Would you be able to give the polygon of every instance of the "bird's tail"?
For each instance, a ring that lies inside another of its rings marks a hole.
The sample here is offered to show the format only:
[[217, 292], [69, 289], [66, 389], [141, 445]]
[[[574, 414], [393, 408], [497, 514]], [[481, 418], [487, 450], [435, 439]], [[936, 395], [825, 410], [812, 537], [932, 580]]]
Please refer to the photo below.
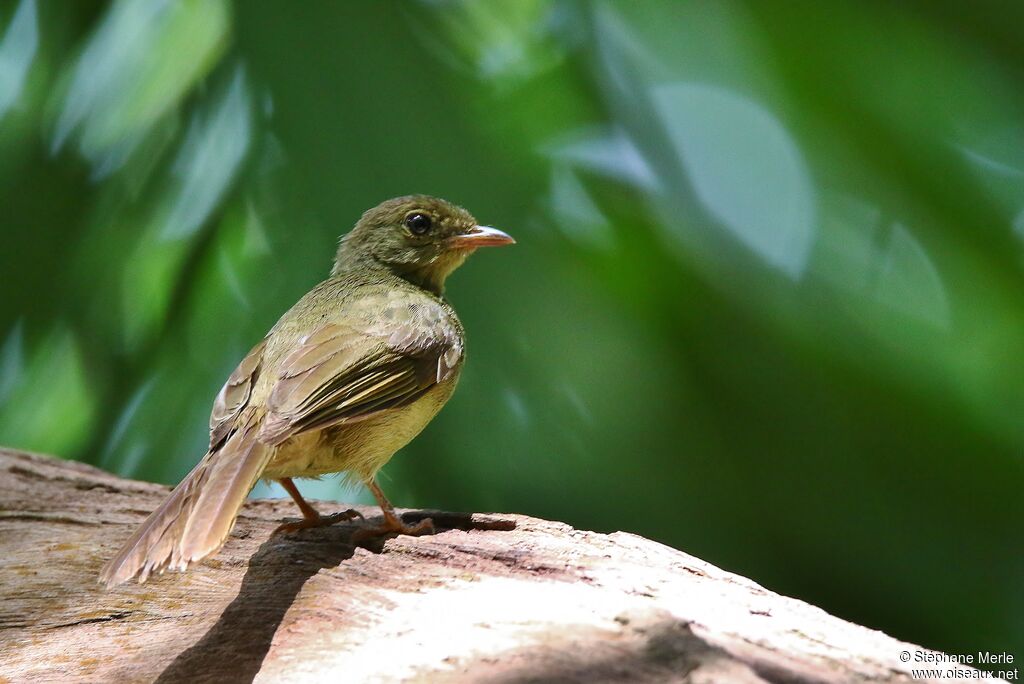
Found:
[[161, 573], [168, 569], [182, 571], [194, 563], [218, 551], [227, 539], [246, 496], [255, 484], [272, 454], [272, 447], [259, 441], [256, 436], [258, 426], [253, 422], [238, 428], [223, 444], [207, 453], [202, 460], [135, 532], [114, 558], [105, 565], [98, 579], [109, 588], [136, 577], [141, 584], [153, 573]]

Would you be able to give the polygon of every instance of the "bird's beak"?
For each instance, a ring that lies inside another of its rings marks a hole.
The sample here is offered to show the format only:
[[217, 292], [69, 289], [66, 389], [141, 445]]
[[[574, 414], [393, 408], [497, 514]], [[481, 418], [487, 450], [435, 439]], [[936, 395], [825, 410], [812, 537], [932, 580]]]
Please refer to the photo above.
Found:
[[450, 237], [447, 241], [451, 248], [463, 249], [514, 244], [515, 240], [510, 235], [493, 227], [477, 225], [467, 233]]

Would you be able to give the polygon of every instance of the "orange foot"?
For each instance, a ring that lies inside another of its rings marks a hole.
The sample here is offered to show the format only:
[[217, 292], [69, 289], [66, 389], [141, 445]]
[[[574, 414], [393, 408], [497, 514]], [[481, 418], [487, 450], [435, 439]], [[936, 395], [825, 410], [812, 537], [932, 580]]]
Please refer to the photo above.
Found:
[[433, 534], [435, 530], [432, 520], [428, 517], [412, 525], [408, 525], [395, 515], [385, 511], [385, 520], [382, 525], [362, 526], [354, 531], [351, 538], [351, 543], [355, 545], [372, 538], [395, 534], [399, 535], [420, 536]]
[[359, 511], [352, 509], [324, 516], [316, 513], [315, 517], [309, 516], [297, 521], [282, 524], [274, 530], [273, 535], [281, 533], [288, 533], [300, 530], [305, 529], [327, 526], [357, 518], [364, 519], [364, 517]]

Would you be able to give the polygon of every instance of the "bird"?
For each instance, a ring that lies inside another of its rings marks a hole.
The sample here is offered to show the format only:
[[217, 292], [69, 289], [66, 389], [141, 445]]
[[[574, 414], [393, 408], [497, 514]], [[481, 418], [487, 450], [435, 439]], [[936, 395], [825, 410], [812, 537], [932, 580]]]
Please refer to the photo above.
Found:
[[477, 248], [514, 244], [514, 238], [499, 229], [482, 225], [464, 208], [427, 194], [392, 198], [365, 212], [352, 229], [340, 238], [331, 273], [290, 308], [239, 363], [215, 398], [211, 414], [209, 449], [203, 457], [101, 570], [98, 580], [109, 588], [135, 578], [141, 584], [154, 574], [185, 570], [217, 552], [227, 540], [246, 497], [258, 480], [277, 480], [296, 502], [303, 518], [280, 526], [274, 532], [289, 532], [363, 517], [353, 509], [324, 517], [303, 498], [293, 480], [341, 472], [367, 486], [382, 510], [384, 523], [356, 530], [361, 537], [391, 534], [419, 535], [434, 532], [430, 518], [408, 526], [402, 521], [376, 481], [376, 472], [432, 420], [454, 392], [465, 357], [463, 325], [444, 295], [445, 281]]

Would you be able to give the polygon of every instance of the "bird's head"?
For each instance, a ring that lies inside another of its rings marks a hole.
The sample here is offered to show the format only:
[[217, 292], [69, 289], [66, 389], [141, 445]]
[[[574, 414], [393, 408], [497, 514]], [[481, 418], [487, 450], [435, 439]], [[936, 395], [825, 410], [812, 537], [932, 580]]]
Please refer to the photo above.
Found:
[[478, 247], [513, 244], [513, 238], [498, 229], [479, 225], [474, 217], [463, 208], [438, 198], [424, 195], [411, 195], [388, 200], [365, 212], [354, 228], [341, 239], [332, 274], [336, 275], [358, 264], [369, 261], [386, 267], [400, 276], [439, 294], [443, 291], [445, 279]]

